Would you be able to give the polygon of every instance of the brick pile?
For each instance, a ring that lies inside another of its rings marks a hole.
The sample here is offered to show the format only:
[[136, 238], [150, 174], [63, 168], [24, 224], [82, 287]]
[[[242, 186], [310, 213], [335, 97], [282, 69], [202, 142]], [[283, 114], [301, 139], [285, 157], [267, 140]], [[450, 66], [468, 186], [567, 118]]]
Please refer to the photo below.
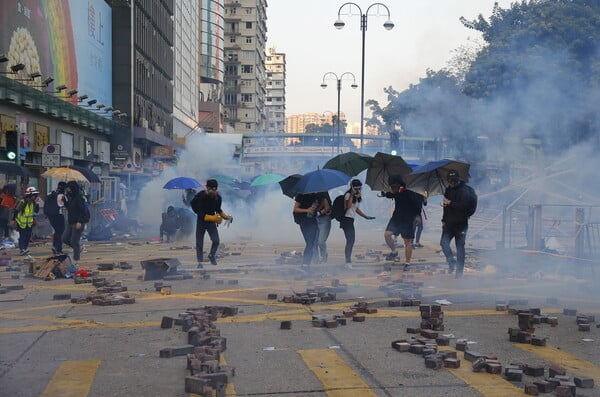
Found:
[[397, 281], [389, 281], [379, 286], [379, 290], [384, 291], [388, 297], [395, 298], [400, 298], [388, 301], [389, 306], [419, 306], [421, 303], [422, 294], [421, 289], [423, 282], [410, 280], [408, 276], [403, 276], [403, 278]]
[[169, 358], [179, 356], [185, 356], [187, 361], [187, 368], [189, 374], [184, 380], [185, 393], [193, 393], [204, 397], [225, 396], [225, 389], [229, 380], [228, 372], [234, 377], [236, 369], [220, 365], [220, 354], [226, 350], [226, 338], [221, 336], [219, 331], [213, 323], [220, 317], [235, 316], [238, 308], [217, 306], [210, 306], [202, 308], [189, 309], [175, 318], [164, 316], [161, 322], [161, 328], [166, 329], [176, 326], [181, 326], [182, 331], [187, 333], [187, 344], [179, 346], [172, 346], [161, 349], [158, 355], [162, 358]]
[[[509, 341], [513, 342], [530, 344], [536, 346], [546, 346], [547, 337], [539, 336], [535, 334], [535, 329], [534, 325], [544, 324], [548, 324], [552, 327], [556, 327], [558, 324], [558, 317], [543, 315], [539, 308], [519, 309], [513, 309], [509, 308], [509, 313], [516, 314], [518, 317], [518, 328], [508, 328]], [[497, 303], [496, 311], [504, 305]]]
[[91, 283], [97, 289], [89, 293], [85, 296], [71, 298], [71, 303], [82, 304], [90, 302], [94, 305], [102, 306], [106, 306], [127, 304], [131, 304], [135, 303], [135, 297], [130, 296], [127, 292], [127, 287], [120, 282], [116, 282], [97, 277], [91, 279]]
[[[347, 292], [348, 284], [342, 284], [337, 278], [331, 281], [331, 286], [318, 285], [311, 288], [307, 288], [305, 292], [299, 292], [292, 295], [282, 297], [280, 302], [288, 303], [311, 304], [318, 302], [327, 302], [336, 301], [337, 297], [336, 293]], [[268, 299], [274, 299], [273, 297], [269, 298], [269, 295], [274, 295], [269, 293], [268, 297]]]

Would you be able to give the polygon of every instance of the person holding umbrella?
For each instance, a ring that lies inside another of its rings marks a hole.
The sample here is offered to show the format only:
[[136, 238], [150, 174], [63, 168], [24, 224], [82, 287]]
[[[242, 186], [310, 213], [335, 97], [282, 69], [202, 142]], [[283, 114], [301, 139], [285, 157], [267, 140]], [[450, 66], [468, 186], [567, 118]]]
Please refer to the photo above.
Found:
[[406, 189], [406, 184], [400, 175], [392, 175], [387, 179], [390, 186], [390, 191], [386, 192], [382, 192], [381, 197], [385, 197], [390, 199], [394, 199], [394, 211], [386, 227], [384, 234], [384, 238], [386, 243], [392, 252], [384, 258], [389, 261], [393, 260], [399, 255], [395, 245], [394, 236], [400, 235], [404, 241], [405, 253], [404, 271], [408, 270], [411, 262], [412, 252], [412, 241], [415, 232], [414, 225], [415, 218], [421, 211], [423, 199], [421, 195], [412, 191]]
[[353, 179], [348, 190], [344, 195], [344, 207], [345, 211], [344, 216], [340, 222], [340, 227], [344, 233], [346, 241], [344, 253], [345, 255], [345, 267], [348, 269], [352, 269], [352, 252], [355, 241], [355, 234], [354, 219], [357, 214], [368, 220], [372, 220], [376, 218], [363, 213], [360, 209], [360, 204], [362, 200], [362, 182], [357, 179]]
[[[443, 208], [442, 225], [442, 232], [440, 244], [449, 266], [449, 272], [452, 273], [456, 270], [455, 278], [462, 278], [465, 258], [465, 243], [468, 226], [468, 219], [474, 212], [476, 207], [477, 199], [473, 189], [460, 180], [458, 172], [454, 170], [450, 170], [447, 175], [447, 181], [448, 185], [445, 191], [443, 200], [441, 204]], [[451, 239], [455, 239], [456, 251], [456, 260], [454, 257], [450, 244]]]
[[293, 210], [294, 221], [299, 225], [305, 242], [305, 246], [303, 254], [302, 266], [309, 266], [311, 262], [314, 253], [318, 235], [317, 210], [319, 206], [319, 193], [309, 193], [305, 194], [296, 194]]
[[206, 189], [197, 193], [191, 201], [191, 208], [197, 214], [196, 235], [196, 252], [198, 268], [203, 268], [203, 241], [205, 233], [208, 232], [210, 238], [212, 243], [208, 257], [212, 265], [217, 265], [216, 254], [220, 241], [217, 229], [217, 225], [222, 223], [224, 219], [230, 222], [233, 222], [233, 217], [225, 213], [222, 209], [222, 199], [218, 192], [218, 183], [216, 179], [209, 179], [206, 183]]

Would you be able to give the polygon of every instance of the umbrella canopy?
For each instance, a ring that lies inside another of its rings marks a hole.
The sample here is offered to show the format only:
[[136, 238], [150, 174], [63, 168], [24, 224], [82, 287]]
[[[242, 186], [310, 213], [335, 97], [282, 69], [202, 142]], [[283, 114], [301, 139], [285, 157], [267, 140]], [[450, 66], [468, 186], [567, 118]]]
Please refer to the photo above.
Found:
[[92, 183], [100, 183], [100, 178], [93, 171], [88, 168], [74, 165], [67, 167], [75, 170], [78, 171], [87, 178], [88, 181]]
[[407, 188], [416, 192], [430, 196], [437, 195], [443, 195], [445, 191], [447, 183], [447, 175], [450, 170], [454, 170], [458, 172], [460, 180], [468, 183], [470, 164], [453, 160], [444, 159], [441, 160], [429, 162], [417, 168], [406, 178]]
[[344, 185], [348, 183], [351, 177], [348, 175], [340, 171], [328, 169], [321, 169], [306, 173], [300, 178], [294, 187], [296, 193], [303, 194], [322, 192], [327, 191], [336, 187]]
[[170, 180], [163, 186], [163, 189], [167, 189], [172, 190], [177, 189], [181, 190], [186, 189], [194, 189], [203, 188], [201, 184], [195, 179], [190, 177], [178, 177]]
[[296, 192], [295, 187], [297, 183], [303, 176], [299, 174], [294, 174], [289, 176], [278, 182], [284, 195], [285, 195], [291, 198], [295, 198]]
[[336, 156], [327, 161], [323, 167], [323, 169], [331, 169], [340, 171], [350, 176], [355, 176], [372, 165], [374, 159], [372, 156], [365, 154], [353, 152], [346, 152]]
[[213, 176], [207, 179], [214, 179], [218, 181], [219, 185], [233, 185], [239, 182], [238, 180], [232, 177], [225, 175], [221, 174], [219, 174]]
[[55, 167], [57, 168], [52, 168], [48, 170], [41, 174], [41, 176], [54, 178], [59, 180], [68, 181], [89, 182], [88, 178], [79, 171], [75, 169], [68, 167]]
[[284, 179], [285, 175], [268, 173], [266, 174], [259, 175], [252, 179], [250, 186], [254, 187], [259, 186], [269, 185], [272, 184], [277, 183]]
[[412, 171], [409, 165], [399, 156], [378, 152], [374, 157], [373, 163], [367, 170], [366, 180], [365, 183], [375, 191], [385, 191], [389, 189], [388, 179], [390, 175], [400, 175], [406, 182], [406, 178]]
[[5, 173], [3, 174], [11, 175], [28, 176], [29, 174], [27, 168], [22, 167], [14, 163], [10, 162], [0, 162], [0, 172]]

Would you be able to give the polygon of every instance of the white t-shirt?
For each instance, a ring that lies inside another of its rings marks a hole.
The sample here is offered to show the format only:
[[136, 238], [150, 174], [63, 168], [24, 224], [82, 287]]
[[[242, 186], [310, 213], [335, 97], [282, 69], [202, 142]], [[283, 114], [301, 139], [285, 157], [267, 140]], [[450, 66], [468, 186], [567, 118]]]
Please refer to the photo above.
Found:
[[[360, 207], [360, 203], [357, 201], [353, 203], [352, 203], [351, 207], [347, 209], [345, 213], [345, 217], [354, 218], [356, 217], [356, 210]], [[347, 201], [351, 195], [351, 193], [347, 192], [344, 196], [344, 202], [348, 202]]]

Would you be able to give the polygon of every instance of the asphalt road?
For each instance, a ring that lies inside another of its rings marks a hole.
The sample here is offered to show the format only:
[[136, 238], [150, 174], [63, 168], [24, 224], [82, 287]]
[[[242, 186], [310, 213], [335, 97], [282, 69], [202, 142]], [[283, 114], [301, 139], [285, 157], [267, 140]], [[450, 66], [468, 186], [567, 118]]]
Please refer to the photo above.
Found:
[[[597, 385], [592, 389], [577, 388], [577, 396], [600, 396], [600, 329], [593, 322], [589, 332], [580, 332], [573, 316], [563, 314], [564, 309], [575, 309], [581, 314], [600, 316], [598, 277], [592, 268], [576, 269], [562, 258], [520, 252], [469, 248], [469, 262], [464, 278], [456, 280], [446, 272], [437, 244], [427, 242], [425, 248], [415, 250], [414, 266], [404, 274], [399, 265], [381, 260], [387, 251], [380, 241], [359, 241], [354, 252], [357, 256], [353, 270], [342, 270], [342, 242], [331, 241], [329, 264], [313, 265], [309, 271], [301, 270], [292, 252], [302, 250], [302, 245], [283, 246], [253, 241], [224, 243], [219, 266], [206, 265], [203, 271], [195, 269], [192, 244], [156, 244], [141, 240], [86, 244], [81, 266], [94, 271], [99, 263], [128, 262], [133, 268], [99, 272], [100, 276], [125, 285], [136, 303], [116, 306], [99, 306], [52, 299], [57, 293], [84, 296], [95, 288], [90, 284], [75, 284], [70, 278], [45, 281], [25, 276], [28, 268], [16, 255], [11, 264], [21, 270], [5, 272], [0, 266], [0, 287], [24, 286], [0, 295], [0, 396], [190, 396], [184, 390], [184, 379], [187, 374], [185, 357], [159, 358], [160, 349], [187, 344], [187, 335], [178, 327], [160, 329], [162, 316], [176, 317], [188, 308], [229, 305], [238, 309], [238, 315], [218, 319], [215, 324], [228, 343], [222, 358], [229, 368], [228, 396], [499, 396], [523, 396], [523, 384], [542, 379], [524, 375], [523, 382], [510, 382], [500, 375], [471, 372], [471, 363], [462, 359], [460, 369], [427, 369], [421, 356], [391, 349], [391, 341], [416, 336], [407, 333], [407, 329], [420, 327], [420, 307], [388, 307], [389, 296], [380, 287], [389, 279], [421, 283], [418, 289], [423, 305], [444, 299], [444, 330], [439, 333], [450, 337], [450, 349], [454, 349], [457, 339], [466, 338], [469, 350], [496, 355], [503, 366], [515, 362], [544, 366], [547, 377], [550, 364], [562, 365], [570, 376], [591, 377]], [[539, 308], [542, 314], [558, 317], [558, 326], [536, 324], [536, 335], [548, 338], [546, 347], [509, 342], [507, 329], [518, 327], [518, 316], [496, 309], [497, 301], [512, 302], [511, 308]], [[177, 257], [181, 264], [178, 269], [194, 276], [190, 279], [169, 281], [172, 295], [163, 295], [155, 290], [153, 281], [144, 281], [140, 260]], [[348, 286], [345, 292], [337, 292], [335, 301], [306, 305], [282, 302], [282, 298], [320, 285], [331, 286], [335, 279]], [[361, 300], [378, 312], [365, 315], [367, 320], [333, 328], [314, 328], [311, 317], [340, 315]], [[50, 246], [41, 244], [32, 248], [33, 260], [43, 260]], [[280, 321], [292, 321], [290, 330], [280, 330]], [[267, 299], [267, 294], [277, 294], [278, 300]]]

